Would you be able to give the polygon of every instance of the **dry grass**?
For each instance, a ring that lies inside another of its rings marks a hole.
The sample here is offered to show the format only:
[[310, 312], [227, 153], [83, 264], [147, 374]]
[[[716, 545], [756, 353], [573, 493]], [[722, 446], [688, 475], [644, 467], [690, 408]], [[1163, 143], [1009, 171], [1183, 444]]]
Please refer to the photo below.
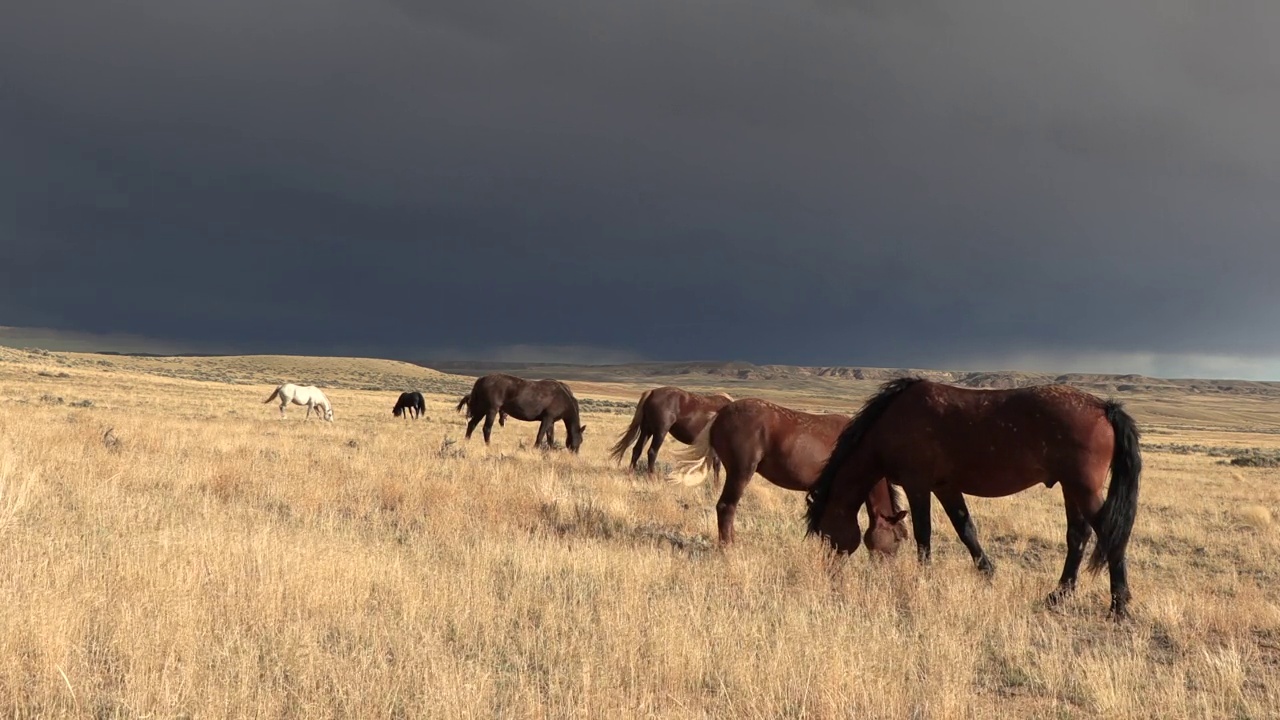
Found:
[[[0, 705], [17, 716], [702, 717], [910, 718], [1029, 717], [1269, 717], [1280, 707], [1280, 536], [1270, 518], [1280, 509], [1280, 470], [1230, 467], [1203, 453], [1148, 452], [1142, 503], [1131, 554], [1135, 619], [1122, 625], [1106, 620], [1106, 579], [1084, 577], [1079, 595], [1060, 612], [1042, 606], [1062, 566], [1064, 526], [1059, 493], [1041, 488], [1007, 499], [970, 501], [982, 537], [1000, 569], [990, 583], [973, 570], [940, 509], [935, 509], [935, 564], [921, 569], [909, 553], [889, 565], [829, 561], [802, 534], [801, 497], [754, 480], [738, 514], [739, 546], [726, 553], [713, 548], [715, 488], [652, 483], [610, 465], [604, 454], [629, 417], [608, 410], [589, 414], [583, 455], [527, 451], [535, 426], [515, 421], [495, 430], [494, 447], [458, 442], [464, 426], [453, 395], [430, 395], [424, 421], [394, 420], [389, 411], [399, 390], [334, 389], [335, 423], [303, 422], [300, 407], [283, 423], [263, 400], [272, 386], [201, 382], [73, 357], [4, 352], [0, 366]], [[1275, 434], [1233, 435], [1219, 400], [1202, 418], [1136, 409], [1162, 443], [1278, 448]], [[275, 378], [279, 370], [240, 361], [246, 374]], [[1269, 426], [1275, 418], [1253, 407], [1247, 427]], [[1208, 419], [1216, 430], [1185, 429]]]

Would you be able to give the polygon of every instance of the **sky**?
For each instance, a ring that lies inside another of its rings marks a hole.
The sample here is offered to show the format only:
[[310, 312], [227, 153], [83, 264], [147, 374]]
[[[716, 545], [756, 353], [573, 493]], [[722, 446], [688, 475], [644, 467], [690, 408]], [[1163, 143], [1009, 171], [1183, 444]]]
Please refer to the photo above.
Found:
[[1280, 44], [1280, 3], [861, 0], [584, 0], [424, 2], [413, 0], [121, 0], [111, 3], [14, 0], [0, 9], [0, 325], [152, 338], [198, 351], [287, 352], [538, 361], [723, 360], [814, 365], [1112, 372], [1178, 376], [1280, 378]]

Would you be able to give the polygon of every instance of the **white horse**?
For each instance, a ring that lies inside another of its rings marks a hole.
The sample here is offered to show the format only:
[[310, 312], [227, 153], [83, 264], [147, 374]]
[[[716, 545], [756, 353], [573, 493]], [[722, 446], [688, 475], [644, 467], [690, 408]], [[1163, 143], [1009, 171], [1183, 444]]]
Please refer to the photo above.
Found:
[[319, 417], [322, 408], [324, 412], [324, 419], [331, 422], [334, 418], [330, 402], [321, 390], [314, 386], [300, 386], [290, 383], [286, 383], [277, 387], [264, 403], [268, 403], [277, 398], [280, 400], [280, 413], [282, 420], [285, 416], [286, 406], [290, 403], [307, 406], [307, 413], [304, 421], [309, 418], [313, 408]]

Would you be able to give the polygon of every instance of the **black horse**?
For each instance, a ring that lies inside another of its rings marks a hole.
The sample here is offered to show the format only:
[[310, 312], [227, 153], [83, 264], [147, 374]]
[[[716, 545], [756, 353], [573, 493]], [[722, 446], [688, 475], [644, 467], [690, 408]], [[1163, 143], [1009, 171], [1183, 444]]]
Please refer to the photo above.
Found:
[[394, 407], [392, 412], [395, 417], [405, 417], [407, 420], [411, 415], [416, 419], [425, 413], [425, 401], [423, 395], [417, 391], [410, 392], [402, 392]]
[[505, 374], [491, 374], [477, 379], [471, 392], [459, 401], [456, 410], [468, 412], [469, 419], [465, 436], [468, 440], [478, 424], [483, 420], [483, 435], [485, 443], [489, 443], [494, 420], [506, 415], [524, 421], [539, 422], [539, 427], [534, 446], [554, 446], [554, 423], [563, 421], [567, 433], [566, 447], [574, 453], [578, 452], [582, 443], [585, 426], [581, 425], [579, 403], [569, 388], [562, 382], [551, 379], [531, 381]]

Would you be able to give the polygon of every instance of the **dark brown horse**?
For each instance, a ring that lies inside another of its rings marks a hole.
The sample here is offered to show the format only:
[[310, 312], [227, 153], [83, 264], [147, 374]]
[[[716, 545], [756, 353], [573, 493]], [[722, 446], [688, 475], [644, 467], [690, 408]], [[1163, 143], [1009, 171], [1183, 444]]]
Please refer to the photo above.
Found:
[[[725, 484], [716, 507], [720, 541], [727, 544], [734, 541], [734, 520], [738, 503], [754, 472], [784, 489], [801, 491], [809, 489], [816, 480], [839, 435], [849, 419], [846, 415], [804, 413], [757, 398], [746, 398], [726, 404], [691, 446], [678, 454], [686, 466], [671, 477], [686, 484], [695, 484], [705, 479], [708, 463], [717, 456], [725, 467]], [[868, 502], [873, 527], [894, 537], [877, 544], [891, 550], [907, 534], [900, 522], [907, 514], [887, 483], [880, 483], [871, 490]]]
[[[1061, 384], [1001, 390], [967, 389], [906, 377], [885, 384], [843, 430], [829, 460], [808, 495], [807, 521], [809, 532], [825, 535], [838, 552], [852, 552], [859, 544], [857, 510], [883, 477], [902, 487], [908, 498], [919, 559], [926, 562], [930, 554], [930, 500], [936, 496], [978, 567], [988, 574], [995, 568], [981, 546], [963, 496], [1004, 497], [1040, 484], [1061, 486], [1066, 512], [1066, 561], [1058, 585], [1047, 601], [1055, 605], [1072, 593], [1092, 527], [1099, 538], [1088, 569], [1097, 573], [1105, 563], [1110, 570], [1111, 612], [1123, 617], [1129, 601], [1125, 554], [1137, 511], [1141, 458], [1137, 425], [1119, 404]], [[888, 537], [881, 533], [866, 538], [869, 549], [881, 551]], [[1112, 478], [1104, 499], [1103, 489], [1109, 469]]]
[[493, 422], [500, 414], [524, 421], [536, 421], [540, 424], [534, 445], [551, 447], [554, 443], [554, 422], [563, 421], [567, 433], [566, 446], [576, 454], [581, 447], [585, 426], [581, 425], [579, 403], [567, 385], [555, 379], [531, 381], [507, 374], [495, 373], [478, 378], [469, 394], [463, 397], [457, 405], [458, 410], [467, 409], [469, 416], [466, 434], [468, 440], [478, 423], [484, 419], [483, 434], [485, 445], [489, 444]]
[[[610, 451], [610, 456], [615, 462], [620, 462], [628, 446], [635, 441], [630, 464], [632, 471], [636, 468], [645, 444], [652, 439], [647, 455], [649, 475], [654, 474], [658, 454], [668, 432], [678, 441], [687, 445], [692, 444], [718, 411], [733, 400], [729, 395], [722, 393], [707, 395], [690, 392], [677, 387], [665, 386], [645, 391], [640, 398], [630, 425]], [[718, 481], [720, 465], [718, 459], [713, 459], [713, 475]]]

